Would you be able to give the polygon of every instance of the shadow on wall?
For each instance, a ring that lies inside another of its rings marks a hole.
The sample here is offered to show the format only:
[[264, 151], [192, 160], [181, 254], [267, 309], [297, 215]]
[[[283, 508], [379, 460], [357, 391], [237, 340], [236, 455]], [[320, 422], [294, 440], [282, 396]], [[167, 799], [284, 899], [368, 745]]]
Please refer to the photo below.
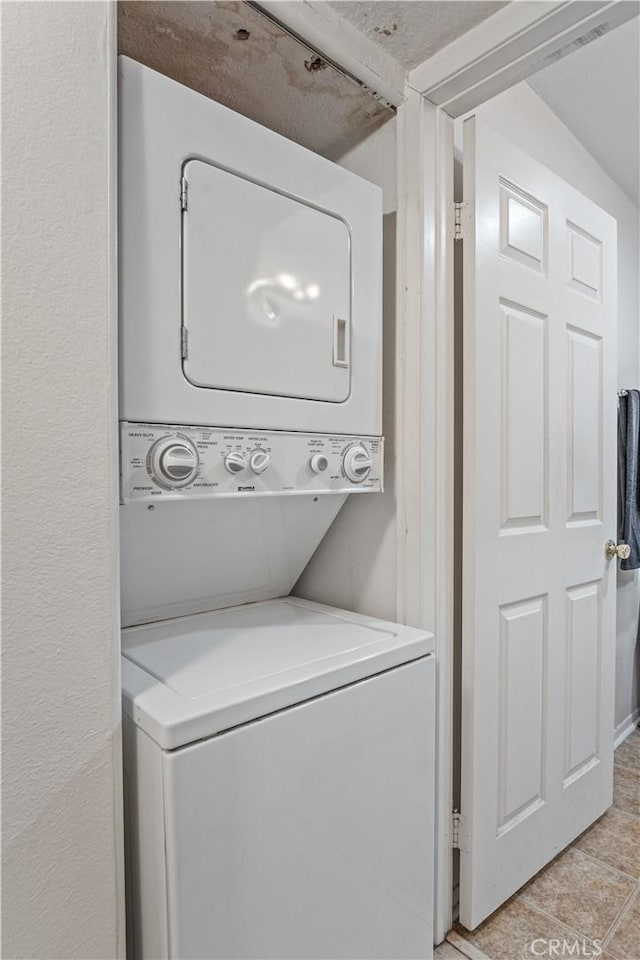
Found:
[[635, 706], [640, 701], [640, 574], [636, 571], [623, 571], [618, 568], [617, 577], [616, 610], [616, 637], [617, 647], [616, 670], [616, 708], [615, 723], [617, 727], [630, 720]]
[[349, 497], [311, 559], [292, 591], [294, 595], [373, 616], [396, 621], [397, 615], [396, 576], [396, 540], [394, 420], [395, 414], [395, 312], [396, 213], [389, 213], [383, 217], [383, 432], [385, 440], [384, 475], [384, 493], [372, 495], [364, 494]]
[[[27, 828], [13, 836], [8, 829], [3, 837], [3, 860], [2, 955], [8, 957], [87, 958], [105, 956], [105, 946], [121, 939], [113, 923], [118, 914], [113, 864], [96, 840], [96, 828], [99, 823], [111, 825], [114, 811], [114, 755], [119, 755], [119, 733], [113, 731], [105, 736], [98, 752], [76, 770], [57, 788], [43, 787], [43, 793], [48, 792], [46, 802], [35, 814]], [[90, 922], [78, 923], [71, 929], [63, 920], [69, 913], [69, 903], [77, 917], [91, 918]], [[15, 794], [13, 802], [19, 802], [20, 793], [15, 784], [10, 788]], [[26, 808], [29, 804], [28, 789], [22, 799]], [[104, 843], [109, 843], [108, 829], [104, 829]], [[74, 838], [73, 848], [68, 844], [70, 835]], [[100, 908], [95, 907], [98, 892]], [[68, 706], [73, 707], [70, 696]]]

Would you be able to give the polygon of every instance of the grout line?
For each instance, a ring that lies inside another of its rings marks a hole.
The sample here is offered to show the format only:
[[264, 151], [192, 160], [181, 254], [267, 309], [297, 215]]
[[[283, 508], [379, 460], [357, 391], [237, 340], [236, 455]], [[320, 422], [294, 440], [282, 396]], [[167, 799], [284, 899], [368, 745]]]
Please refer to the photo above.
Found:
[[621, 761], [614, 759], [614, 767], [619, 767], [617, 768], [623, 769], [627, 772], [633, 773], [640, 776], [640, 770], [636, 767], [630, 766]]
[[[631, 893], [608, 932], [602, 943], [603, 950], [608, 950], [608, 944], [613, 938], [630, 909], [631, 903], [640, 889], [640, 883]], [[611, 954], [612, 956], [616, 956], [615, 954]]]
[[581, 848], [576, 846], [567, 849], [574, 849], [583, 856], [605, 868], [612, 873], [617, 875], [625, 879], [630, 880], [635, 884], [639, 883], [640, 878], [619, 869], [593, 855], [582, 850]]
[[434, 948], [434, 960], [438, 960], [438, 952], [440, 948], [445, 946], [450, 947], [454, 952], [456, 957], [464, 958], [467, 960], [466, 955], [460, 952], [459, 948], [450, 943], [446, 937], [445, 940]]
[[617, 812], [626, 813], [630, 817], [637, 822], [640, 821], [640, 813], [638, 814], [633, 813], [629, 813], [625, 808], [612, 805], [611, 809], [615, 810]]
[[[637, 815], [629, 813], [624, 810], [619, 810], [618, 808], [614, 808], [616, 812], [630, 819], [634, 820], [638, 819]], [[603, 819], [613, 808], [610, 806], [601, 819]], [[580, 835], [583, 836], [588, 831], [584, 831], [584, 833]]]
[[491, 958], [471, 942], [464, 938], [453, 929], [446, 936], [446, 941], [450, 944], [469, 960], [491, 960]]
[[[619, 812], [626, 813], [631, 817], [633, 817], [636, 821], [640, 820], [640, 813], [636, 814], [629, 811], [624, 807], [618, 806], [617, 807], [614, 801], [610, 809], [614, 809]], [[640, 776], [639, 779], [639, 790], [640, 788]]]
[[640, 884], [636, 883], [635, 887], [631, 891], [627, 897], [615, 918], [610, 925], [608, 930], [602, 941], [603, 945], [613, 934], [629, 908], [630, 903], [635, 897], [640, 888]]
[[[590, 937], [576, 930], [557, 918], [531, 903], [520, 898], [517, 894], [513, 899], [518, 900], [528, 909], [540, 916], [576, 939], [595, 947], [594, 940]], [[453, 945], [471, 960], [491, 960], [488, 956], [473, 944], [467, 941], [454, 931], [450, 931], [446, 938]], [[496, 911], [494, 915], [500, 914], [506, 905], [504, 905]], [[450, 939], [451, 935], [457, 939]]]
[[[628, 910], [631, 902], [640, 889], [640, 882], [638, 878], [617, 869], [576, 847], [577, 852], [592, 862], [597, 864], [613, 875], [632, 882], [633, 885], [616, 916], [609, 926], [605, 935], [600, 939], [604, 950], [606, 941], [612, 937]], [[592, 939], [585, 934], [575, 930], [546, 910], [538, 906], [530, 900], [525, 892], [516, 896], [527, 906], [565, 928], [593, 943]]]
[[617, 926], [622, 916], [626, 911], [630, 902], [634, 897], [640, 888], [637, 880], [623, 901], [622, 905], [609, 925], [603, 936], [594, 938], [581, 931], [570, 927], [563, 921], [553, 914], [537, 905], [525, 895], [519, 895], [517, 899], [533, 909], [556, 923], [564, 926], [569, 930], [578, 934], [578, 936], [587, 940], [592, 943], [597, 939], [604, 945], [605, 940], [609, 937]]
[[559, 926], [578, 939], [581, 939], [593, 945], [593, 939], [571, 927], [567, 924], [543, 909], [527, 901], [522, 901], [528, 909], [530, 909]]

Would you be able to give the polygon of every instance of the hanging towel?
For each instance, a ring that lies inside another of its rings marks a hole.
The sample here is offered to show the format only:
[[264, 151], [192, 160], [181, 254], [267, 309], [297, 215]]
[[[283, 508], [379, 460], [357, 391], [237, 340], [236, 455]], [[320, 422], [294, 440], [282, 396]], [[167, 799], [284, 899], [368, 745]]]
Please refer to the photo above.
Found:
[[631, 550], [629, 558], [621, 561], [620, 568], [625, 571], [640, 568], [640, 483], [639, 468], [640, 446], [640, 391], [632, 389], [624, 396], [619, 397], [618, 412], [618, 541], [628, 544]]

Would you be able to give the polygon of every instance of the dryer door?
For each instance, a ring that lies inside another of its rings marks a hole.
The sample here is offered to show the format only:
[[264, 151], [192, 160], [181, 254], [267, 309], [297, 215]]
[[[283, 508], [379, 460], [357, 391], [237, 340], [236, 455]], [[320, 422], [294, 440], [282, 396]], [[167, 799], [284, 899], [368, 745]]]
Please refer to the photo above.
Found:
[[195, 387], [341, 403], [350, 394], [350, 362], [351, 256], [349, 227], [341, 218], [201, 160], [192, 159], [184, 165], [188, 200], [183, 217], [183, 362], [184, 375]]

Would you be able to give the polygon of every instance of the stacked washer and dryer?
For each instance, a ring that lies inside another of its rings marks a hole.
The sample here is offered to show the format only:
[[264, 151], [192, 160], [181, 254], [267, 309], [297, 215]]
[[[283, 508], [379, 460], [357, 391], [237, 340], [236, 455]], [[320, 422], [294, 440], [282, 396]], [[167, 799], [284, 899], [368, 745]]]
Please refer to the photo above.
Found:
[[128, 943], [131, 958], [426, 958], [432, 955], [434, 754], [434, 665], [432, 636], [420, 631], [293, 597], [291, 589], [349, 494], [375, 496], [384, 483], [381, 425], [381, 200], [379, 189], [305, 149], [127, 58], [120, 58], [119, 219], [122, 635]]

